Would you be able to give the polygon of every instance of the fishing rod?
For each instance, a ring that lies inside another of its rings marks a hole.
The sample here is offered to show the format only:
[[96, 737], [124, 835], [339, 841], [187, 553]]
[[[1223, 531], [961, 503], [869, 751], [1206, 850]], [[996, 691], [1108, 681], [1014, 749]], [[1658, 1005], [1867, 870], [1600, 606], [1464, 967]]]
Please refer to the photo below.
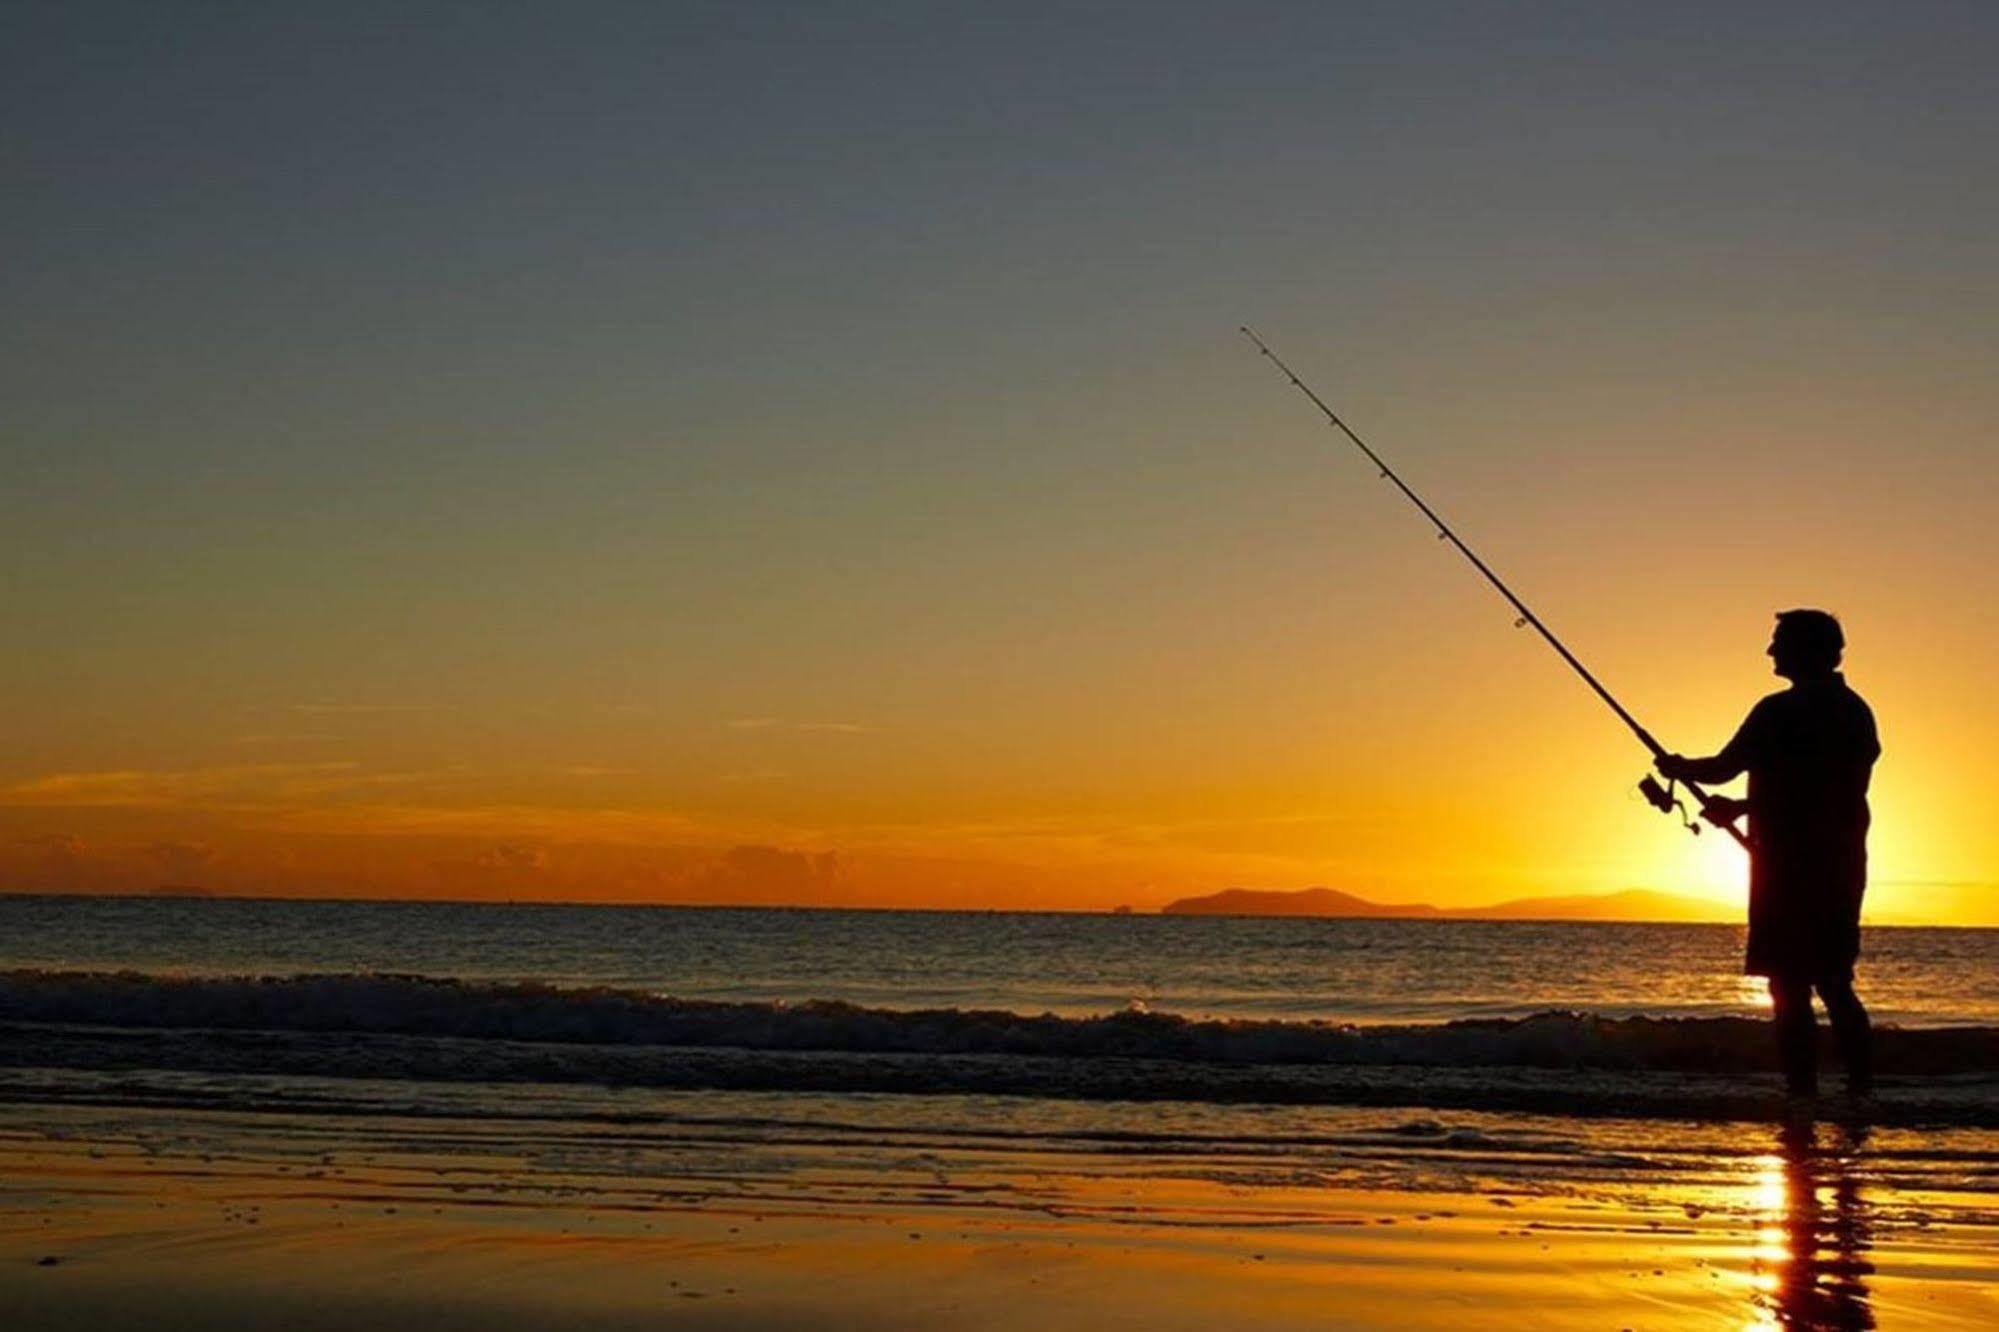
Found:
[[[1484, 561], [1457, 534], [1416, 491], [1254, 332], [1246, 324], [1239, 329], [1301, 392], [1377, 467], [1380, 477], [1390, 481], [1435, 526], [1439, 539], [1449, 541], [1518, 613], [1515, 628], [1532, 627], [1615, 714], [1657, 760], [1669, 753]], [[1683, 803], [1676, 799], [1672, 780], [1662, 786], [1650, 773], [1641, 780], [1638, 790], [1657, 809], [1668, 814], [1678, 811], [1687, 827], [1698, 836], [1700, 824], [1687, 817]], [[1731, 821], [1718, 817], [1715, 797], [1691, 781], [1679, 783], [1709, 821], [1726, 830], [1746, 851], [1752, 845], [1747, 835]]]

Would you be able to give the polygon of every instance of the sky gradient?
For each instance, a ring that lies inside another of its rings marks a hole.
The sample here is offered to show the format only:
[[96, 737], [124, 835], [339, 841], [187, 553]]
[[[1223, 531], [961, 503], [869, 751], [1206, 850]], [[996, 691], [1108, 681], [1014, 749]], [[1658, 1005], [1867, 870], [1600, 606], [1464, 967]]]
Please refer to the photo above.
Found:
[[1881, 718], [1871, 907], [1879, 919], [1999, 922], [1999, 721], [1987, 683], [1999, 646], [1999, 492], [1994, 485], [1999, 12], [1977, 4], [1649, 5], [127, 5], [5, 5], [1, 536], [10, 646], [0, 664], [0, 889], [130, 890], [181, 882], [231, 892], [1101, 908], [1245, 884], [1462, 905], [1527, 894], [1649, 887], [1741, 902], [1740, 856], [1719, 836], [1693, 840], [1630, 794], [1646, 762], [1631, 738], [1234, 332], [1250, 321], [1400, 468], [1669, 746], [1712, 751], [1772, 681], [1762, 651], [1774, 610], [1824, 605], [1848, 624], [1850, 678]]

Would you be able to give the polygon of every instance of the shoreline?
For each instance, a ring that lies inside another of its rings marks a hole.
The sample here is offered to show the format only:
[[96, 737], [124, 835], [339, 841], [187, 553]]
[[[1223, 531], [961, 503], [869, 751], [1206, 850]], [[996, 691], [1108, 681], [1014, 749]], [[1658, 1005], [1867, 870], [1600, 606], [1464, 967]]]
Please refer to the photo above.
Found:
[[[0, 1303], [50, 1332], [143, 1322], [221, 1329], [284, 1326], [330, 1331], [423, 1323], [434, 1329], [689, 1327], [761, 1332], [831, 1326], [1036, 1332], [1054, 1325], [1154, 1328], [1408, 1327], [1537, 1324], [1552, 1328], [1815, 1325], [1969, 1329], [1999, 1321], [1989, 1258], [1999, 1240], [1991, 1193], [1923, 1172], [1930, 1136], [1688, 1128], [1690, 1148], [1657, 1125], [1610, 1125], [1571, 1141], [1562, 1122], [1490, 1115], [1434, 1121], [1319, 1115], [1347, 1136], [1308, 1143], [1283, 1120], [1265, 1140], [1167, 1145], [1035, 1136], [1031, 1105], [987, 1112], [1014, 1137], [950, 1128], [936, 1106], [889, 1098], [825, 1098], [820, 1104], [881, 1122], [770, 1124], [776, 1101], [732, 1102], [711, 1097], [668, 1101], [681, 1116], [666, 1126], [462, 1118], [0, 1103]], [[1115, 1107], [1128, 1123], [1155, 1121], [1158, 1107]]]

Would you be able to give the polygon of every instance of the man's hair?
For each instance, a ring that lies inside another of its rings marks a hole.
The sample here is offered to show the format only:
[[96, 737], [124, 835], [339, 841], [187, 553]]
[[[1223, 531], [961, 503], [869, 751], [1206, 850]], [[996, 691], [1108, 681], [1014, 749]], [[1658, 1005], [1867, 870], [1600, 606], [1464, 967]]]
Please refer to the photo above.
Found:
[[1840, 664], [1845, 642], [1842, 628], [1837, 618], [1828, 612], [1816, 609], [1794, 609], [1777, 613], [1777, 633], [1807, 657], [1811, 663], [1829, 671]]

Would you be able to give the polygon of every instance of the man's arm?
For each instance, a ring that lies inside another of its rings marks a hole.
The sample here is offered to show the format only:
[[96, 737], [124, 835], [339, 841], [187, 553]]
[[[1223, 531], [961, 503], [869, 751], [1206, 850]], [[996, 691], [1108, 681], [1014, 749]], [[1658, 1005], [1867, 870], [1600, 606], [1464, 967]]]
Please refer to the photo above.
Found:
[[1733, 780], [1744, 772], [1747, 765], [1737, 756], [1732, 755], [1725, 749], [1722, 753], [1709, 757], [1691, 758], [1671, 753], [1660, 758], [1656, 765], [1661, 774], [1675, 781], [1697, 783], [1703, 785], [1720, 785]]
[[[1726, 749], [1720, 754], [1705, 758], [1693, 759], [1677, 755], [1667, 755], [1656, 761], [1659, 772], [1673, 780], [1697, 783], [1703, 786], [1717, 785], [1732, 780], [1745, 769], [1739, 756], [1730, 754]], [[1714, 826], [1732, 829], [1737, 820], [1751, 811], [1750, 801], [1708, 792], [1702, 803], [1701, 818]]]
[[1759, 704], [1744, 721], [1722, 751], [1710, 757], [1693, 758], [1672, 754], [1661, 757], [1656, 765], [1660, 773], [1672, 780], [1708, 785], [1724, 784], [1737, 778], [1755, 762], [1764, 725], [1764, 705]]

